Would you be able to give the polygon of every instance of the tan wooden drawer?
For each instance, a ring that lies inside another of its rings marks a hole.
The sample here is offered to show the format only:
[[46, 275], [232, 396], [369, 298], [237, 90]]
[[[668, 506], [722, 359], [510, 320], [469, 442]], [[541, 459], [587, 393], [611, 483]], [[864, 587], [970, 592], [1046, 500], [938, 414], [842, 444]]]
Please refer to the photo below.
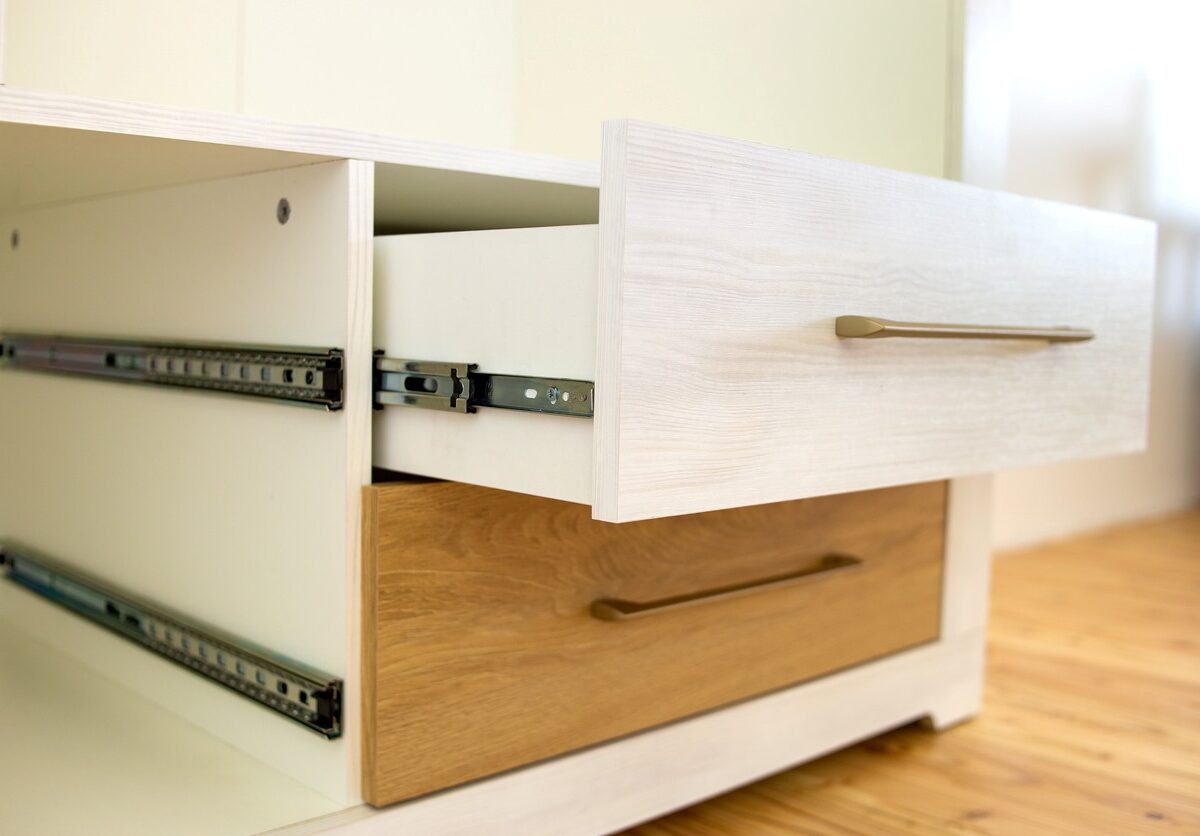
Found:
[[[595, 380], [594, 420], [483, 411], [471, 416], [388, 409], [376, 416], [376, 464], [383, 467], [587, 503], [597, 519], [619, 522], [901, 484], [1140, 449], [1145, 439], [1155, 232], [1150, 222], [778, 149], [637, 123], [606, 126], [599, 226], [391, 237], [376, 242], [376, 345], [393, 357], [478, 363], [481, 371]], [[839, 338], [834, 322], [846, 314], [902, 321], [1090, 329], [1090, 342]]]
[[[366, 488], [364, 568], [364, 796], [377, 806], [416, 796], [712, 709], [935, 639], [939, 633], [946, 490], [940, 482], [619, 525], [594, 522], [583, 506], [457, 483], [405, 481]], [[675, 609], [663, 601], [814, 569], [831, 554], [858, 561], [728, 597], [707, 597]], [[659, 605], [638, 617], [610, 621], [604, 600]]]

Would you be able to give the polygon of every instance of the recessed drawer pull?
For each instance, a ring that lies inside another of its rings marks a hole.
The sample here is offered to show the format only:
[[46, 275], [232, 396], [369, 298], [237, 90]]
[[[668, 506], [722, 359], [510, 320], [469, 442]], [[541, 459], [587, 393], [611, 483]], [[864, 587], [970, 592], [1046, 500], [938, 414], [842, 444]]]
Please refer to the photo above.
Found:
[[876, 317], [847, 315], [836, 317], [835, 328], [837, 336], [845, 338], [920, 338], [1037, 340], [1051, 342], [1078, 342], [1091, 340], [1096, 336], [1090, 329], [1070, 328], [1050, 328], [899, 322]]
[[760, 580], [646, 602], [639, 602], [617, 599], [602, 599], [594, 601], [591, 606], [591, 613], [594, 618], [607, 621], [627, 620], [715, 601], [729, 599], [793, 584], [820, 576], [855, 568], [862, 565], [861, 559], [843, 555], [833, 554], [825, 556], [815, 563], [798, 571]]

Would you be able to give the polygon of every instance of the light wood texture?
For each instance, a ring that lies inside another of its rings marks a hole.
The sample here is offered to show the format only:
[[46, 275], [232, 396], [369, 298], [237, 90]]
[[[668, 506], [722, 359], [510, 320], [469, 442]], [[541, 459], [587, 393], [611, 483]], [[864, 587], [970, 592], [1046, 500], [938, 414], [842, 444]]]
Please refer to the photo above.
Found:
[[345, 797], [349, 800], [361, 799], [361, 710], [361, 666], [354, 661], [362, 658], [362, 488], [371, 478], [374, 354], [371, 326], [373, 305], [373, 244], [374, 164], [350, 160], [346, 164], [347, 220], [346, 270], [348, 289], [344, 374], [346, 441], [344, 554], [345, 630], [346, 663], [343, 676], [343, 711], [342, 722], [346, 763], [349, 767]]
[[6, 717], [0, 762], [4, 799], [0, 806], [0, 832], [7, 834], [125, 834], [132, 836], [249, 834], [338, 810], [338, 804], [229, 746], [135, 692], [91, 671], [78, 660], [28, 636], [10, 617], [18, 617], [6, 600], [0, 611], [0, 701]]
[[[958, 184], [635, 122], [607, 124], [601, 207], [594, 513], [599, 520], [623, 521], [910, 482], [1140, 449], [1144, 444], [1155, 226], [1141, 220], [970, 188]], [[834, 336], [833, 319], [846, 313], [901, 320], [1092, 328], [1099, 336], [1093, 342], [1061, 346], [921, 341], [843, 341]]]
[[[460, 206], [464, 183], [480, 183], [491, 205], [515, 195], [525, 201], [544, 201], [573, 213], [558, 220], [539, 218], [537, 223], [570, 223], [595, 219], [598, 172], [596, 165], [501, 150], [484, 150], [448, 144], [169, 107], [118, 102], [0, 87], [0, 212], [19, 207], [247, 173], [334, 158], [359, 159], [381, 163], [380, 180], [412, 174], [428, 205], [420, 207], [469, 225], [470, 206]], [[427, 214], [402, 201], [381, 201], [384, 222], [395, 228], [431, 223]], [[439, 195], [440, 178], [429, 183], [430, 170], [481, 175], [473, 181], [449, 176], [448, 196]], [[512, 210], [537, 217], [530, 208], [510, 203]]]
[[[369, 190], [358, 167], [334, 162], [19, 212], [5, 218], [22, 231], [19, 248], [0, 247], [0, 329], [347, 348], [348, 382], [360, 403], [337, 413], [218, 395], [0, 370], [0, 432], [5, 472], [17, 477], [0, 480], [0, 533], [172, 608], [350, 680], [351, 602], [360, 485], [367, 479], [369, 340], [364, 326], [369, 296]], [[143, 695], [333, 799], [354, 799], [348, 740], [327, 741], [270, 712], [30, 597], [0, 583], [0, 609], [38, 629], [63, 651], [87, 664], [101, 664]], [[275, 220], [275, 203], [286, 195], [294, 211], [285, 227]]]
[[[595, 368], [595, 299], [597, 227], [569, 227], [381, 237], [376, 241], [375, 344], [389, 357], [478, 363], [482, 372], [593, 380]], [[389, 469], [591, 504], [592, 421], [487, 408], [469, 416], [418, 409], [388, 408], [375, 414], [375, 465]]]
[[[398, 483], [367, 488], [364, 641], [375, 645], [365, 654], [364, 799], [376, 805], [388, 804], [692, 715], [936, 639], [939, 629], [946, 498], [944, 484], [936, 483], [616, 526], [593, 522], [584, 507], [455, 483]], [[802, 582], [616, 623], [596, 618], [588, 608], [601, 598], [647, 602], [761, 580], [805, 569], [832, 553], [861, 559], [856, 568], [810, 575]]]
[[9, 88], [0, 91], [0, 121], [152, 137], [417, 166], [592, 187], [597, 184], [597, 168], [594, 164], [535, 154], [492, 149], [479, 149], [430, 140], [410, 140], [400, 137], [165, 106], [133, 103]]
[[936, 738], [916, 728], [903, 729], [631, 831], [639, 836], [730, 834], [938, 833], [957, 832], [998, 834], [1200, 832], [1200, 714], [1195, 697], [1200, 691], [1200, 510], [1000, 557], [996, 564], [986, 707], [979, 720]]
[[952, 481], [950, 488], [940, 637], [938, 641], [771, 694], [444, 792], [378, 810], [360, 807], [277, 831], [281, 834], [337, 833], [352, 836], [406, 832], [429, 834], [589, 834], [612, 832], [727, 790], [920, 717], [932, 717], [938, 726], [951, 726], [978, 711], [980, 701], [987, 588], [991, 478], [979, 477]]

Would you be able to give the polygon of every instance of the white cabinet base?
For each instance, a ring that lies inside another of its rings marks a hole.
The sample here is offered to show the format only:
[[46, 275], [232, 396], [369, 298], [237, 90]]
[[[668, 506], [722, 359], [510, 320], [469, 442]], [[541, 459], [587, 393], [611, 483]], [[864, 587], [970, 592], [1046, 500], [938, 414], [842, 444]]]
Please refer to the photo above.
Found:
[[399, 833], [442, 834], [512, 834], [558, 836], [612, 832], [666, 814], [911, 721], [929, 717], [934, 728], [946, 728], [972, 716], [979, 709], [984, 634], [980, 631], [907, 652], [805, 685], [616, 742], [435, 795], [380, 810], [361, 807], [273, 832], [291, 835], [326, 833], [366, 836]]

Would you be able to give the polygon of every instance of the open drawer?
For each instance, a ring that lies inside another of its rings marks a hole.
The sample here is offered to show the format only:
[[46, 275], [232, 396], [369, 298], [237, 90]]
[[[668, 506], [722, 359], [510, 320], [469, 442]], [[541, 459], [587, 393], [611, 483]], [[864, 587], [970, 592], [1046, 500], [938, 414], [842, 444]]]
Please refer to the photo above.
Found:
[[644, 124], [620, 122], [606, 125], [599, 226], [380, 238], [376, 244], [376, 345], [392, 358], [475, 363], [481, 372], [594, 381], [594, 419], [484, 411], [471, 415], [387, 408], [376, 419], [376, 465], [590, 504], [596, 519], [618, 522], [848, 491], [1140, 449], [1144, 445], [1155, 239], [1155, 225], [1142, 220], [968, 187], [961, 184]]
[[364, 507], [364, 798], [377, 806], [417, 796], [714, 709], [931, 641], [940, 636], [946, 498], [945, 483], [931, 483], [611, 526], [590, 519], [586, 507], [456, 483], [403, 481], [366, 488]]

